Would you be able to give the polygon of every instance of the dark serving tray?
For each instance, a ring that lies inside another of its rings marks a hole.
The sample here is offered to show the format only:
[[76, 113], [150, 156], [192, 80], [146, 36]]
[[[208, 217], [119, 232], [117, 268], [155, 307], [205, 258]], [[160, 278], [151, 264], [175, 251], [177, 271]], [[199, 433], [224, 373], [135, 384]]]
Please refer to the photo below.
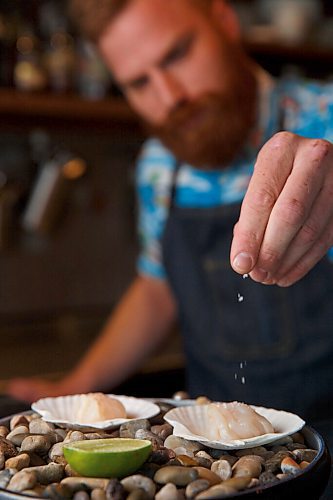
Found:
[[[245, 500], [294, 500], [300, 498], [307, 498], [311, 500], [319, 500], [323, 494], [327, 486], [331, 471], [331, 457], [323, 437], [313, 428], [309, 426], [305, 426], [302, 431], [309, 447], [318, 451], [318, 454], [308, 467], [299, 475], [291, 477], [271, 486], [269, 485], [261, 486], [255, 489], [245, 490], [227, 498], [241, 498]], [[0, 488], [0, 500], [17, 500], [38, 498], [42, 497], [33, 497]], [[13, 415], [0, 419], [0, 425], [4, 425], [8, 426], [9, 422]], [[22, 412], [23, 415], [32, 412]]]

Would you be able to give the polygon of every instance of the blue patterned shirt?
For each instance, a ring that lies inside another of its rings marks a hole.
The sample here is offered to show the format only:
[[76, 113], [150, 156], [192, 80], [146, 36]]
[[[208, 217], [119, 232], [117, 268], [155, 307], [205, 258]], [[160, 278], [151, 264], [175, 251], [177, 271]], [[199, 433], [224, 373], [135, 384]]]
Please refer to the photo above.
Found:
[[[310, 138], [323, 138], [333, 142], [333, 83], [307, 82], [292, 78], [276, 82], [263, 72], [259, 74], [260, 98], [259, 117], [256, 129], [242, 157], [226, 168], [219, 170], [201, 170], [186, 164], [181, 165], [177, 178], [177, 186], [175, 202], [179, 207], [198, 208], [214, 207], [241, 201], [245, 194], [253, 169], [257, 154], [262, 146], [282, 125], [283, 129]], [[156, 139], [151, 139], [146, 142], [138, 159], [137, 172], [137, 180], [139, 215], [138, 226], [141, 249], [137, 264], [139, 273], [164, 280], [165, 274], [162, 258], [161, 240], [168, 214], [171, 186], [177, 159]], [[333, 247], [329, 253], [333, 259]]]

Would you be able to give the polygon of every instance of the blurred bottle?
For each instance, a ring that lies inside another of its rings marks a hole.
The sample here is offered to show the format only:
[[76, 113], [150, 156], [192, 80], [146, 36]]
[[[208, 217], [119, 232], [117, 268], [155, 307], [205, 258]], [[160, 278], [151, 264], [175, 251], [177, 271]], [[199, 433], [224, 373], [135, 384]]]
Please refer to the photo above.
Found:
[[314, 0], [278, 0], [280, 1], [271, 2], [271, 8], [273, 24], [281, 41], [292, 44], [298, 44], [302, 42], [312, 33], [321, 17], [322, 11], [321, 2]]
[[77, 45], [78, 68], [77, 71], [77, 87], [80, 94], [81, 95], [86, 98], [95, 100], [105, 98], [108, 93], [111, 86], [111, 78], [109, 72], [101, 58], [91, 43], [78, 38]]
[[57, 2], [50, 0], [42, 3], [38, 11], [39, 17], [39, 28], [44, 44], [44, 63], [48, 76], [49, 86], [52, 91], [62, 93], [73, 89], [74, 83], [76, 60], [74, 41], [69, 31], [69, 23], [64, 11], [64, 7], [61, 2]]
[[19, 90], [28, 91], [40, 91], [45, 89], [47, 85], [47, 76], [42, 61], [42, 56], [40, 42], [32, 27], [26, 26], [24, 30], [19, 35], [16, 42], [17, 54], [17, 61], [14, 70], [14, 84]]
[[52, 34], [44, 56], [45, 67], [48, 75], [48, 81], [50, 89], [55, 92], [60, 93], [66, 92], [72, 90], [74, 86], [75, 66], [76, 62], [75, 57], [74, 45], [72, 37], [67, 32], [59, 31]]
[[13, 74], [16, 57], [16, 47], [15, 49], [18, 25], [18, 20], [15, 13], [4, 12], [0, 11], [0, 86], [11, 86], [13, 83]]

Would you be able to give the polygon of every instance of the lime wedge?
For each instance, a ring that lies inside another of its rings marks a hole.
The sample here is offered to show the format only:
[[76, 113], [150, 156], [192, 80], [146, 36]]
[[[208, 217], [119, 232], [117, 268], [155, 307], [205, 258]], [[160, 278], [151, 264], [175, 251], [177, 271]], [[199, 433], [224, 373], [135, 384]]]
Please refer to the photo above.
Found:
[[136, 471], [147, 459], [152, 449], [151, 441], [146, 440], [123, 438], [110, 438], [108, 439], [87, 440], [72, 442], [64, 445], [63, 449], [66, 460], [75, 471], [81, 475], [91, 477], [101, 477], [105, 478], [112, 477], [123, 477]]

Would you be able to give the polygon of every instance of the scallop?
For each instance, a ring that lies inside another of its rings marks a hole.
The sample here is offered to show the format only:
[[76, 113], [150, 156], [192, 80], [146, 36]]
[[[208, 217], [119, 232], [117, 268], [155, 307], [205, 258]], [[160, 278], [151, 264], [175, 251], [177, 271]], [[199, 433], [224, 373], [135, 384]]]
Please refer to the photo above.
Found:
[[260, 415], [252, 408], [248, 404], [237, 402], [225, 403], [213, 403], [206, 405], [207, 417], [207, 437], [212, 440], [221, 440], [226, 441], [250, 438], [269, 433], [274, 433], [274, 429], [272, 425], [264, 416]]
[[122, 424], [131, 420], [151, 418], [160, 412], [159, 406], [150, 401], [129, 396], [98, 393], [92, 393], [88, 394], [82, 394], [43, 398], [32, 404], [31, 409], [39, 414], [45, 422], [50, 422], [71, 429], [85, 430], [86, 431], [116, 429]]
[[179, 406], [170, 410], [164, 415], [164, 419], [173, 426], [173, 434], [184, 439], [195, 441], [212, 448], [228, 450], [250, 448], [274, 442], [294, 433], [301, 429], [305, 423], [299, 416], [286, 411], [254, 406], [235, 402], [230, 403], [216, 402], [206, 405], [196, 405], [194, 400], [192, 405]]
[[112, 419], [123, 418], [123, 419], [127, 417], [124, 405], [118, 400], [101, 393], [89, 393], [87, 394], [82, 394], [75, 416], [75, 421], [79, 423], [93, 423]]

